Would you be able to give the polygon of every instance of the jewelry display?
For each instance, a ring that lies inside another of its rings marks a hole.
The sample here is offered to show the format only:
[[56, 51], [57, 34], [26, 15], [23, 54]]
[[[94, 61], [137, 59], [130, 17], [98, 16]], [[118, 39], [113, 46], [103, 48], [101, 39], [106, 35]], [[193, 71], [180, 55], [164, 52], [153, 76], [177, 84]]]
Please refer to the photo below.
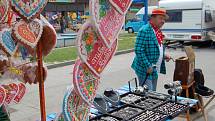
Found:
[[168, 117], [168, 115], [163, 114], [156, 112], [147, 110], [147, 111], [144, 112], [134, 118], [133, 118], [129, 121], [165, 121]]
[[127, 107], [124, 107], [118, 110], [111, 113], [109, 114], [111, 115], [127, 120], [125, 119], [129, 119], [135, 116], [136, 115], [140, 114], [143, 110], [142, 109], [129, 106], [125, 106]]

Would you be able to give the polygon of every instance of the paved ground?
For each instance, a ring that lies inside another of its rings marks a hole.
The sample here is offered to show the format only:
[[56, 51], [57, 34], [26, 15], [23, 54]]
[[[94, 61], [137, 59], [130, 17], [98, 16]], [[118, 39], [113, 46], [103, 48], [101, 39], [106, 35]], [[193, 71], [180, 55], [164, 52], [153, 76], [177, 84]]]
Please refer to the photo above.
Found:
[[[64, 66], [66, 67], [57, 68], [49, 70], [48, 74], [48, 78], [45, 83], [46, 87], [45, 89], [46, 93], [46, 108], [47, 114], [61, 111], [62, 100], [67, 87], [72, 85], [72, 74], [73, 66]], [[130, 54], [119, 55], [114, 57], [109, 65], [104, 72], [101, 79], [101, 85], [99, 91], [100, 92], [106, 88], [110, 87], [117, 88], [123, 85], [127, 84], [128, 80], [133, 78], [135, 75], [130, 67], [131, 63], [133, 59], [134, 53], [128, 53]], [[23, 100], [20, 104], [9, 106], [12, 108], [11, 113], [11, 117], [12, 121], [34, 121], [40, 118], [39, 102], [38, 89], [38, 85], [32, 85], [28, 87], [28, 92]], [[196, 49], [196, 68], [202, 68], [205, 74], [206, 85], [215, 90], [215, 80], [214, 82], [215, 76], [215, 70], [214, 66], [215, 62], [215, 49]], [[158, 86], [158, 91], [165, 92], [163, 88], [164, 83], [171, 82], [173, 77], [174, 68], [174, 64], [175, 63], [171, 62], [167, 64], [167, 75], [160, 75]], [[209, 121], [214, 121], [215, 115], [215, 102], [212, 102], [207, 109]], [[185, 53], [179, 49], [177, 50], [168, 50], [169, 53], [175, 58], [186, 55]], [[180, 121], [185, 119], [175, 119], [176, 121], [180, 120]], [[201, 118], [196, 121], [202, 121], [203, 119]]]

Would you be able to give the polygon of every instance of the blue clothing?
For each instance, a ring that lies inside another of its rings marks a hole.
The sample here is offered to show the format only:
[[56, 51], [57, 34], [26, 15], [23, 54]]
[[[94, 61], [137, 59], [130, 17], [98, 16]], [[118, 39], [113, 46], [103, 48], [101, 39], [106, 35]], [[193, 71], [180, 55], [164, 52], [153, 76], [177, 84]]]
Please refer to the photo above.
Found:
[[[135, 45], [135, 57], [134, 59], [131, 67], [133, 68], [138, 77], [139, 78], [144, 79], [146, 78], [147, 70], [151, 67], [157, 63], [160, 55], [159, 45], [155, 34], [153, 29], [150, 23], [148, 23], [141, 28], [138, 33]], [[158, 78], [158, 73], [156, 69], [153, 69], [153, 70], [152, 74], [149, 75], [147, 79], [150, 80], [157, 80]], [[166, 74], [165, 59], [164, 61], [165, 46], [164, 49], [163, 58], [160, 69], [160, 73], [165, 74]]]

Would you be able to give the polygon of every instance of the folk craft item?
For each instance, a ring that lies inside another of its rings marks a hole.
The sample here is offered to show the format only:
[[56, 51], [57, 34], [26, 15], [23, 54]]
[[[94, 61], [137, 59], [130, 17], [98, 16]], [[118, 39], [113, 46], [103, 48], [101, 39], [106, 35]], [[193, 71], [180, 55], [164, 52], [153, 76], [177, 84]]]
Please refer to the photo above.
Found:
[[116, 9], [117, 10], [122, 14], [126, 14], [128, 9], [132, 2], [131, 0], [109, 0], [110, 2]]
[[0, 86], [0, 105], [1, 107], [4, 103], [6, 98], [6, 91], [3, 86]]
[[26, 93], [26, 88], [25, 84], [21, 83], [19, 83], [18, 86], [19, 90], [16, 95], [14, 99], [12, 100], [16, 103], [20, 103], [21, 99], [23, 98]]
[[90, 105], [91, 104], [93, 100], [96, 95], [96, 92], [98, 88], [99, 82], [99, 77], [92, 72], [84, 62], [83, 64], [80, 60], [76, 62], [73, 72], [73, 81], [74, 87], [75, 87], [77, 91], [85, 102]]
[[26, 0], [10, 0], [10, 3], [12, 8], [19, 16], [25, 20], [29, 20], [28, 21], [33, 19], [39, 16], [43, 9], [46, 5], [48, 0], [32, 0], [34, 1]]
[[14, 39], [18, 42], [19, 42], [25, 46], [29, 48], [35, 48], [38, 42], [39, 41], [43, 31], [43, 26], [41, 21], [37, 19], [35, 19], [29, 23], [26, 22], [22, 20], [16, 23], [13, 28], [12, 31], [12, 35]]
[[96, 75], [100, 75], [100, 74], [104, 69], [107, 65], [111, 59], [115, 52], [117, 47], [117, 41], [115, 40], [110, 49], [105, 44], [102, 38], [98, 33], [95, 26], [91, 23], [93, 22], [87, 21], [83, 26], [79, 36], [77, 40], [78, 44], [78, 52], [81, 59]]
[[94, 23], [97, 28], [98, 31], [104, 42], [108, 48], [112, 47], [112, 45], [116, 40], [118, 37], [119, 33], [124, 25], [125, 15], [121, 14], [110, 4], [109, 0], [92, 0], [91, 7], [92, 8], [90, 8], [93, 20]]
[[0, 31], [0, 48], [9, 56], [13, 56], [15, 53], [18, 47], [16, 43], [14, 41], [11, 35], [11, 31], [10, 29], [6, 29], [6, 28]]
[[9, 10], [9, 1], [7, 0], [1, 0], [0, 3], [0, 24], [4, 23], [7, 16], [7, 14]]
[[67, 92], [64, 97], [63, 104], [63, 117], [61, 114], [56, 121], [88, 121], [89, 117], [88, 116], [90, 115], [88, 115], [90, 111], [89, 107], [87, 106], [90, 106], [86, 103], [85, 102], [80, 95], [80, 94], [77, 93], [75, 89], [70, 88]]
[[[27, 0], [1, 0], [0, 3], [0, 51], [1, 55], [0, 60], [0, 75], [1, 79], [0, 88], [0, 106], [4, 104], [11, 104], [12, 102], [19, 103], [27, 91], [24, 83], [34, 84], [39, 83], [40, 100], [41, 118], [42, 121], [46, 121], [45, 101], [44, 86], [44, 81], [47, 76], [47, 69], [43, 65], [42, 57], [48, 55], [55, 46], [56, 42], [56, 33], [54, 29], [50, 24], [44, 17], [40, 15], [48, 1], [46, 0], [35, 0], [31, 1]], [[8, 79], [14, 83], [8, 82], [5, 85], [4, 82], [7, 79]], [[37, 65], [31, 60], [37, 60]], [[21, 17], [20, 21], [16, 19]], [[13, 81], [18, 80], [17, 83]]]
[[6, 98], [4, 103], [6, 104], [10, 104], [14, 99], [17, 94], [17, 93], [19, 90], [18, 85], [16, 83], [12, 83], [8, 85], [2, 85], [6, 90]]
[[[60, 121], [88, 121], [89, 119], [90, 108], [97, 92], [101, 75], [101, 74], [110, 61], [114, 54], [117, 48], [117, 39], [120, 31], [124, 23], [125, 18], [125, 14], [120, 13], [115, 6], [108, 1], [110, 0], [91, 0], [89, 3], [92, 18], [87, 21], [82, 27], [79, 32], [77, 39], [77, 44], [78, 52], [80, 59], [77, 60], [74, 66], [73, 73], [73, 83], [74, 87], [68, 90], [64, 98], [63, 107], [63, 115], [60, 116], [55, 120]], [[126, 1], [127, 6], [122, 6], [118, 4], [121, 9], [125, 13], [130, 6], [131, 0]]]

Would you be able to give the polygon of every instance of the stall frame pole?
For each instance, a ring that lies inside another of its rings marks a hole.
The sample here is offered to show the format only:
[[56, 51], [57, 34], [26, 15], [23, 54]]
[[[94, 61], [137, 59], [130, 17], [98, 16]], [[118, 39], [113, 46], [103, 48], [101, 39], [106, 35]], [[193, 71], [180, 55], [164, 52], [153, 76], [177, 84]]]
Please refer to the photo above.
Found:
[[46, 114], [45, 99], [45, 91], [44, 86], [43, 71], [43, 64], [42, 49], [42, 44], [39, 40], [37, 47], [37, 60], [38, 66], [38, 70], [37, 74], [38, 72], [39, 82], [39, 89], [40, 103], [41, 119], [41, 121], [46, 121]]

